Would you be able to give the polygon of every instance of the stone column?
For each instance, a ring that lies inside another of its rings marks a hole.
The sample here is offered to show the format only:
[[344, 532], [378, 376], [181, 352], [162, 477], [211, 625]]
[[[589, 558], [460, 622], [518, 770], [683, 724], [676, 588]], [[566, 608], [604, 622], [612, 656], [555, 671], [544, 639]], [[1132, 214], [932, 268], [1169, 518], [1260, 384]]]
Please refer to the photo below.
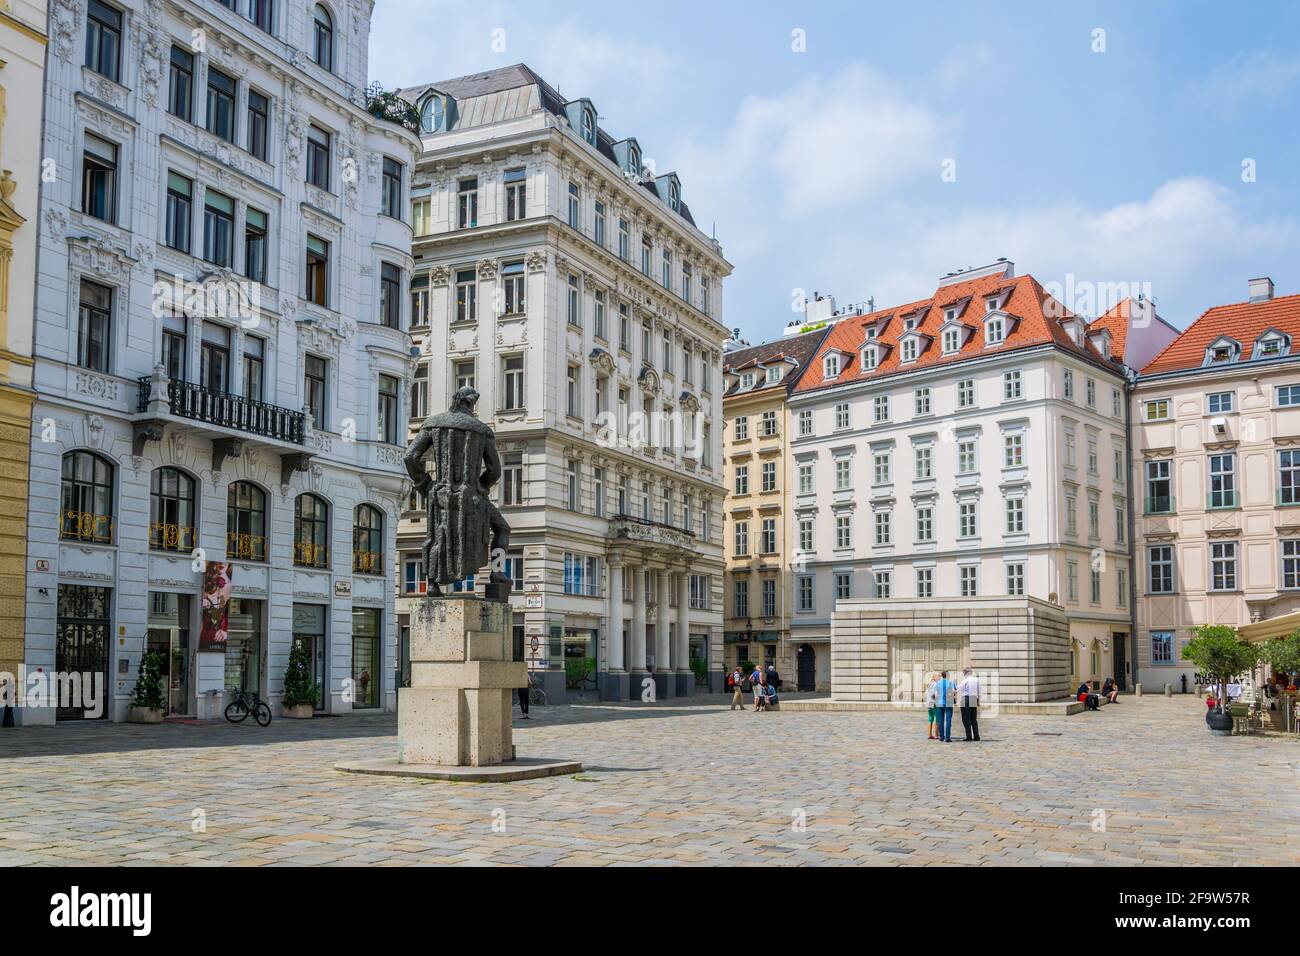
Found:
[[624, 700], [628, 698], [629, 689], [623, 651], [623, 573], [622, 554], [609, 556], [608, 595], [608, 605], [606, 635], [606, 666], [601, 689], [601, 699]]
[[676, 577], [678, 601], [676, 621], [676, 644], [675, 653], [676, 685], [675, 696], [688, 696], [693, 692], [694, 676], [690, 668], [689, 591], [689, 570], [682, 570]]
[[626, 664], [629, 677], [629, 699], [639, 699], [642, 691], [642, 682], [646, 676], [646, 633], [645, 570], [642, 565], [628, 569], [632, 576], [633, 604], [629, 651], [631, 659]]
[[657, 699], [665, 699], [671, 697], [675, 689], [671, 661], [670, 622], [670, 598], [671, 576], [667, 568], [656, 570], [656, 593], [657, 605], [655, 651], [655, 678]]

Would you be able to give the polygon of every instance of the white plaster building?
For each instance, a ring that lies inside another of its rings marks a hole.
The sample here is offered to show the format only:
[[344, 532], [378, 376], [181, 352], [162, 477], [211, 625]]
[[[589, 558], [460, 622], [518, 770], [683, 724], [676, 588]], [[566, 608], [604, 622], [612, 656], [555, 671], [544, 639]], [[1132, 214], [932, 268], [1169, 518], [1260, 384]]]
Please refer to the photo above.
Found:
[[[1001, 262], [945, 277], [930, 298], [839, 320], [828, 333], [788, 399], [791, 580], [791, 641], [826, 646], [837, 602], [849, 599], [926, 599], [1025, 596], [1060, 605], [1070, 620], [1072, 681], [1122, 674], [1130, 630], [1129, 509], [1124, 368], [1109, 352], [1110, 330], [1091, 331], [1029, 276], [1016, 277], [1011, 262]], [[965, 639], [937, 634], [890, 641], [888, 672], [872, 668], [866, 699], [905, 699], [918, 690], [890, 677], [960, 665], [970, 659]]]
[[[472, 384], [480, 391], [479, 416], [494, 426], [505, 470], [497, 501], [513, 530], [510, 556], [517, 646], [554, 701], [585, 693], [611, 698], [641, 697], [649, 674], [660, 698], [693, 693], [698, 683], [720, 685], [722, 661], [721, 437], [723, 281], [731, 270], [718, 244], [694, 224], [676, 173], [653, 173], [634, 138], [615, 140], [597, 123], [597, 110], [588, 98], [566, 99], [523, 64], [401, 91], [421, 112], [424, 148], [414, 185], [415, 261], [412, 295], [422, 356], [412, 404], [416, 417], [445, 408], [457, 386]], [[423, 502], [413, 500], [403, 527], [399, 592], [418, 596], [422, 575], [417, 547], [424, 534]], [[645, 413], [673, 421], [644, 443], [632, 431]]]
[[[243, 687], [277, 703], [292, 640], [307, 647], [321, 691], [317, 708], [332, 713], [395, 705], [396, 631], [391, 582], [410, 363], [406, 287], [410, 272], [409, 179], [419, 145], [412, 128], [371, 115], [365, 91], [371, 0], [292, 4], [274, 0], [56, 0], [52, 3], [43, 154], [59, 173], [42, 186], [29, 540], [27, 667], [107, 675], [113, 719], [122, 719], [144, 649], [161, 651], [167, 675], [169, 713], [215, 716], [227, 691]], [[205, 562], [230, 562], [229, 638], [199, 647]], [[52, 721], [54, 708], [28, 708], [28, 722]], [[82, 707], [59, 708], [59, 718], [82, 716]]]

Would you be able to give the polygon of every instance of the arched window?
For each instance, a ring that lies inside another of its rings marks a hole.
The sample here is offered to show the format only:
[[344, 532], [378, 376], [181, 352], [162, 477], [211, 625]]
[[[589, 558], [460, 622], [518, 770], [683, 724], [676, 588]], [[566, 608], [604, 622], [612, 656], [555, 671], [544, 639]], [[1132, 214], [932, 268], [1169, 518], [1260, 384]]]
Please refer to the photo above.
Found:
[[421, 131], [430, 133], [440, 131], [443, 127], [445, 115], [445, 104], [442, 97], [435, 94], [427, 97], [421, 106]]
[[326, 70], [333, 71], [333, 45], [334, 33], [332, 19], [329, 13], [323, 5], [317, 4], [314, 9], [313, 56], [316, 63]]
[[353, 571], [357, 573], [372, 574], [383, 574], [383, 515], [379, 509], [369, 504], [362, 504], [355, 509], [354, 518]]
[[265, 561], [267, 552], [266, 529], [266, 495], [260, 488], [249, 482], [233, 482], [228, 487], [227, 542], [226, 558], [256, 561]]
[[170, 467], [163, 467], [153, 470], [151, 480], [151, 504], [150, 547], [155, 550], [186, 552], [193, 551], [197, 538], [195, 527], [195, 483], [193, 478], [178, 469]]
[[305, 493], [297, 496], [295, 510], [294, 565], [317, 568], [328, 568], [328, 550], [329, 508], [327, 503], [316, 495]]
[[596, 141], [594, 112], [589, 108], [583, 110], [582, 119], [582, 135], [585, 140], [594, 145]]
[[113, 492], [114, 466], [96, 453], [85, 451], [73, 451], [65, 454], [62, 459], [60, 538], [100, 543], [113, 543]]

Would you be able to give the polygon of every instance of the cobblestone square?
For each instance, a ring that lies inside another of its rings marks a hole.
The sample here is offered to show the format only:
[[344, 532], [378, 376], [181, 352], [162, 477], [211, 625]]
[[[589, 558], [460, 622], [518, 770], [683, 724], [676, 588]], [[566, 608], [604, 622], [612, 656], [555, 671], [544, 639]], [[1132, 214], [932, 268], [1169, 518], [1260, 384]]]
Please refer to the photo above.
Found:
[[777, 864], [972, 865], [1296, 864], [1294, 835], [1300, 830], [1300, 740], [1278, 737], [1213, 738], [1204, 727], [1202, 702], [1192, 697], [1133, 699], [1076, 717], [988, 717], [981, 744], [928, 742], [921, 714], [734, 713], [717, 704], [539, 707], [515, 729], [520, 754], [581, 759], [579, 775], [509, 784], [458, 784], [342, 774], [331, 769], [335, 761], [393, 754], [396, 724], [394, 716], [277, 720], [268, 728], [220, 723], [150, 726], [92, 723], [0, 732], [0, 865], [46, 864], [403, 865], [440, 863], [642, 865]]

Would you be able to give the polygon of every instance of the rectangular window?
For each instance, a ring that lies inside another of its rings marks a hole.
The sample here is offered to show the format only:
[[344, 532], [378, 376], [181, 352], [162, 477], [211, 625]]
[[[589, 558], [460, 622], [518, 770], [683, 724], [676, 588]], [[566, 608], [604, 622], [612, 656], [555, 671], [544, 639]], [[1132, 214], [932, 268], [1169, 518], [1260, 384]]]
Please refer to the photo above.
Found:
[[248, 13], [248, 18], [261, 29], [269, 34], [274, 34], [274, 17], [273, 0], [249, 0]]
[[734, 589], [733, 617], [740, 618], [747, 618], [749, 615], [749, 602], [748, 581], [735, 581]]
[[1152, 661], [1153, 665], [1174, 665], [1174, 631], [1152, 631], [1150, 635]]
[[1207, 394], [1207, 414], [1224, 414], [1233, 412], [1234, 408], [1234, 392], [1219, 392]]
[[733, 538], [734, 552], [734, 556], [743, 556], [748, 555], [749, 551], [748, 536], [748, 522], [744, 521], [737, 521], [734, 526]]
[[887, 546], [892, 544], [892, 512], [884, 510], [874, 512], [873, 524], [874, 530], [874, 542], [876, 546]]
[[933, 541], [933, 507], [928, 505], [923, 505], [916, 508], [916, 541], [921, 542]]
[[1277, 388], [1277, 407], [1291, 407], [1300, 405], [1300, 385], [1286, 385]]
[[929, 479], [933, 477], [932, 467], [933, 451], [931, 445], [919, 446], [914, 449], [915, 467], [915, 479]]
[[255, 336], [247, 336], [244, 341], [242, 360], [243, 364], [243, 396], [254, 401], [260, 402], [264, 400], [265, 340]]
[[231, 266], [233, 260], [234, 200], [210, 189], [204, 195], [203, 258], [227, 269]]
[[381, 441], [395, 445], [399, 442], [398, 424], [399, 420], [399, 380], [392, 376], [380, 374], [378, 378], [378, 388], [377, 431]]
[[836, 600], [848, 600], [851, 596], [851, 583], [852, 577], [851, 573], [839, 572], [834, 575]]
[[885, 395], [879, 395], [874, 397], [873, 404], [873, 417], [875, 423], [881, 423], [890, 421], [890, 405], [889, 396]]
[[775, 462], [763, 462], [761, 474], [762, 492], [767, 493], [776, 491], [776, 472], [777, 470]]
[[593, 237], [594, 241], [604, 249], [606, 243], [606, 208], [604, 203], [598, 200], [594, 204]]
[[1024, 466], [1024, 438], [1023, 434], [1016, 433], [1004, 435], [1004, 468], [1018, 468]]
[[1172, 488], [1172, 460], [1154, 460], [1146, 462], [1145, 468], [1146, 494], [1146, 505], [1145, 510], [1147, 514], [1165, 514], [1174, 511]]
[[393, 263], [381, 263], [379, 324], [394, 329], [401, 329], [402, 279], [400, 267]]
[[89, 216], [111, 223], [116, 221], [118, 146], [88, 133], [84, 137], [82, 189], [82, 212]]
[[847, 515], [837, 515], [835, 518], [835, 524], [836, 548], [841, 549], [847, 549], [852, 547], [851, 528], [851, 518]]
[[577, 275], [570, 273], [567, 279], [567, 310], [566, 314], [568, 324], [577, 327], [581, 327], [581, 304], [579, 279]]
[[171, 46], [170, 57], [168, 112], [188, 123], [192, 121], [193, 87], [194, 58], [191, 53], [177, 46]]
[[973, 407], [975, 403], [974, 381], [970, 378], [957, 382], [957, 404], [959, 409]]
[[873, 455], [873, 485], [887, 485], [892, 483], [892, 455], [887, 452], [878, 452]]
[[[840, 458], [835, 460], [835, 490], [842, 491], [852, 489], [852, 458]], [[806, 468], [809, 481], [808, 493], [812, 491], [811, 485], [812, 465], [805, 465], [800, 468]]]
[[958, 507], [959, 513], [959, 520], [958, 537], [969, 538], [978, 536], [976, 502], [960, 502]]
[[568, 224], [576, 230], [581, 230], [580, 206], [581, 194], [579, 185], [570, 181], [568, 184]]
[[1019, 534], [1025, 532], [1024, 511], [1024, 498], [1010, 498], [1005, 500], [1005, 530], [1007, 534]]
[[209, 66], [207, 77], [206, 116], [206, 129], [211, 133], [228, 142], [235, 142], [235, 108], [237, 89], [237, 84], [234, 79]]
[[265, 282], [267, 273], [267, 214], [251, 207], [247, 207], [245, 213], [244, 264], [245, 276], [255, 282]]
[[1238, 504], [1235, 483], [1235, 453], [1210, 454], [1209, 459], [1209, 492], [1208, 507], [1213, 508], [1233, 508]]
[[169, 170], [166, 203], [165, 242], [169, 247], [188, 254], [190, 252], [192, 211], [192, 180]]
[[959, 569], [959, 589], [961, 597], [973, 597], [978, 595], [978, 567], [974, 565], [961, 565]]
[[1148, 592], [1154, 594], [1174, 593], [1175, 589], [1174, 582], [1173, 547], [1168, 545], [1148, 546]]
[[798, 547], [800, 551], [806, 554], [812, 553], [814, 546], [814, 521], [809, 518], [799, 519], [798, 526]]
[[965, 440], [958, 443], [958, 474], [973, 474], [977, 469], [977, 442], [973, 440]]
[[88, 0], [85, 65], [93, 71], [115, 82], [120, 82], [122, 12], [96, 0]]
[[402, 189], [403, 165], [395, 160], [384, 157], [382, 167], [381, 202], [381, 214], [396, 219], [402, 219], [403, 207]]
[[835, 407], [835, 426], [837, 430], [847, 429], [850, 425], [849, 408], [849, 403], [838, 403]]
[[1281, 541], [1282, 573], [1282, 588], [1287, 589], [1300, 589], [1300, 539], [1286, 539]]
[[1300, 450], [1283, 449], [1279, 453], [1279, 479], [1278, 498], [1280, 504], [1295, 504], [1300, 503]]
[[306, 410], [312, 417], [315, 428], [323, 430], [327, 428], [326, 404], [327, 398], [327, 379], [328, 365], [327, 360], [308, 354], [305, 358], [304, 373], [304, 390]]
[[478, 178], [470, 178], [458, 181], [457, 196], [457, 227], [462, 229], [477, 227], [478, 197]]
[[329, 243], [308, 233], [306, 248], [306, 280], [305, 297], [315, 304], [328, 307], [329, 303], [328, 287], [329, 283]]
[[1024, 578], [1025, 572], [1023, 563], [1013, 562], [1005, 565], [1007, 595], [1012, 596], [1020, 596], [1024, 594]]
[[[797, 468], [797, 481], [798, 493], [801, 495], [808, 495], [813, 493], [814, 471], [812, 463], [800, 463]], [[839, 479], [837, 467], [837, 488]]]
[[652, 243], [649, 238], [643, 236], [641, 255], [641, 270], [644, 276], [649, 277], [651, 273]]
[[578, 367], [571, 365], [567, 367], [566, 388], [566, 409], [568, 417], [581, 417], [580, 371]]
[[1022, 373], [1018, 370], [1004, 373], [1004, 401], [1008, 401], [1020, 399], [1023, 393], [1022, 388]]
[[593, 334], [602, 339], [608, 340], [606, 325], [606, 293], [602, 290], [596, 290], [593, 294]]
[[665, 289], [671, 289], [672, 263], [672, 251], [666, 248], [662, 250], [662, 272], [661, 283]]
[[80, 288], [77, 358], [79, 366], [86, 369], [107, 373], [111, 370], [110, 355], [112, 327], [113, 288], [82, 278]]
[[772, 518], [767, 518], [762, 521], [761, 531], [760, 548], [761, 554], [772, 554], [776, 553], [777, 547], [777, 538], [776, 519]]
[[268, 156], [270, 103], [268, 97], [255, 90], [250, 89], [248, 93], [247, 138], [247, 149], [250, 154], [262, 161], [266, 161]]
[[918, 568], [916, 571], [916, 589], [918, 598], [933, 598], [933, 568]]
[[777, 583], [774, 579], [766, 578], [762, 582], [762, 616], [766, 618], [775, 617], [777, 612]]
[[317, 126], [311, 125], [308, 130], [307, 143], [306, 181], [323, 190], [330, 190], [330, 164], [331, 134]]
[[1096, 408], [1096, 385], [1095, 380], [1088, 378], [1085, 382], [1085, 400], [1088, 407], [1092, 408]]
[[505, 455], [503, 462], [502, 489], [501, 503], [506, 506], [514, 506], [524, 504], [524, 469], [522, 453], [516, 452]]
[[618, 255], [621, 260], [625, 262], [629, 261], [630, 251], [630, 236], [628, 219], [623, 218], [618, 219]]
[[1144, 403], [1144, 412], [1146, 421], [1151, 422], [1168, 420], [1170, 417], [1170, 399], [1157, 399], [1155, 400], [1149, 400]]
[[1128, 601], [1127, 572], [1124, 567], [1116, 567], [1116, 606], [1120, 608], [1127, 608]]
[[888, 570], [878, 570], [873, 573], [873, 577], [875, 596], [880, 599], [887, 599], [891, 597], [892, 589], [892, 572]]
[[1237, 542], [1210, 542], [1211, 570], [1211, 590], [1220, 591], [1232, 591], [1237, 589]]
[[1101, 598], [1101, 573], [1099, 569], [1095, 568], [1090, 568], [1090, 603], [1094, 605], [1100, 604]]
[[931, 414], [932, 407], [931, 396], [931, 390], [928, 386], [915, 389], [914, 396], [914, 401], [915, 415], [919, 417]]
[[812, 576], [800, 576], [798, 580], [798, 599], [800, 611], [812, 611], [814, 608], [814, 580]]
[[1064, 398], [1073, 400], [1074, 395], [1074, 372], [1068, 368], [1063, 371], [1063, 390]]
[[526, 216], [527, 201], [526, 190], [526, 171], [521, 168], [506, 171], [504, 175], [506, 198], [505, 221], [511, 221], [523, 220]]
[[809, 437], [813, 435], [813, 423], [812, 412], [809, 410], [800, 410], [798, 414], [798, 431], [799, 437]]
[[187, 355], [187, 324], [184, 316], [167, 315], [163, 316], [163, 327], [161, 345], [162, 363], [170, 380], [177, 381], [186, 381]]

